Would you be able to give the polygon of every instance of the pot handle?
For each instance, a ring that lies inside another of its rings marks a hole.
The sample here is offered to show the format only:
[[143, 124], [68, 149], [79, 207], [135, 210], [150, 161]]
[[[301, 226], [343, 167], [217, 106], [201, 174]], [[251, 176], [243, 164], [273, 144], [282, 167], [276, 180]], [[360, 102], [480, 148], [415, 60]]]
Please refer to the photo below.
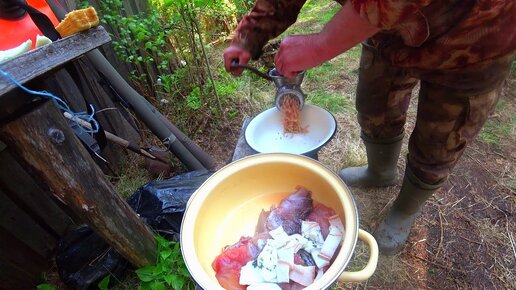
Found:
[[374, 237], [369, 233], [361, 229], [359, 229], [358, 235], [358, 239], [362, 240], [368, 244], [370, 251], [370, 255], [369, 260], [366, 266], [362, 270], [354, 272], [344, 272], [339, 276], [338, 280], [342, 282], [357, 282], [364, 281], [371, 277], [375, 271], [377, 266], [378, 261], [379, 251], [377, 243]]

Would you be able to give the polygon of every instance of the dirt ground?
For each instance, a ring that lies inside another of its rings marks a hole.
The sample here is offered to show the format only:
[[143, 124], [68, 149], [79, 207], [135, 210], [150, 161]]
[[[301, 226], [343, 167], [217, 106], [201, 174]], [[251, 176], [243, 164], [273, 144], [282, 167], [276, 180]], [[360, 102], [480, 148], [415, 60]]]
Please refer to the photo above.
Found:
[[[516, 289], [516, 257], [514, 237], [516, 232], [516, 200], [514, 187], [510, 188], [502, 182], [507, 174], [514, 174], [514, 141], [510, 146], [494, 148], [477, 141], [468, 148], [444, 187], [439, 190], [425, 206], [422, 214], [417, 220], [404, 250], [398, 255], [391, 257], [380, 257], [378, 268], [374, 276], [366, 282], [362, 283], [341, 284], [342, 289]], [[362, 228], [372, 231], [380, 221], [395, 197], [400, 187], [395, 186], [387, 189], [369, 189], [353, 188], [360, 214]], [[363, 263], [367, 257], [366, 250], [362, 249], [357, 259]], [[404, 166], [401, 161], [399, 167], [401, 173]]]
[[[338, 289], [516, 289], [516, 194], [515, 190], [516, 140], [514, 117], [516, 112], [515, 91], [516, 80], [514, 75], [507, 83], [497, 111], [490, 119], [511, 122], [509, 135], [499, 135], [500, 142], [493, 144], [477, 139], [466, 150], [446, 184], [429, 200], [411, 232], [407, 245], [401, 253], [391, 257], [381, 256], [376, 273], [367, 281], [360, 283], [339, 283]], [[358, 138], [359, 129], [354, 117], [347, 113], [340, 113], [335, 115], [338, 121], [338, 131], [335, 137], [320, 153], [320, 161], [335, 171], [365, 159], [364, 149]], [[381, 189], [352, 188], [360, 214], [360, 226], [371, 233], [385, 214], [400, 188], [399, 185]], [[230, 162], [234, 147], [226, 144], [235, 144], [239, 131], [233, 127], [220, 137], [219, 142], [196, 140], [202, 144], [210, 146], [207, 150], [216, 157], [221, 166]], [[354, 257], [348, 268], [358, 270], [368, 259], [368, 250], [365, 245], [359, 243]], [[407, 133], [413, 128], [417, 98], [413, 99], [407, 125]], [[403, 176], [408, 137], [405, 142], [398, 165], [399, 173]], [[344, 87], [337, 86], [338, 90], [351, 91], [356, 84], [356, 77], [350, 76]]]

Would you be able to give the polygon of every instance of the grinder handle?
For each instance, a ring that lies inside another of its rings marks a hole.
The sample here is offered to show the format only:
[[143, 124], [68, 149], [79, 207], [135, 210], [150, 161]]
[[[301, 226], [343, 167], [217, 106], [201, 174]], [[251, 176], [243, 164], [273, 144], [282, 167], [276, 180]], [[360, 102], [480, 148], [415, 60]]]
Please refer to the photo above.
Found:
[[233, 59], [230, 65], [231, 70], [232, 69], [237, 68], [243, 68], [249, 70], [254, 73], [263, 78], [269, 81], [270, 81], [274, 80], [269, 76], [266, 74], [253, 67], [248, 65], [240, 64], [237, 59]]

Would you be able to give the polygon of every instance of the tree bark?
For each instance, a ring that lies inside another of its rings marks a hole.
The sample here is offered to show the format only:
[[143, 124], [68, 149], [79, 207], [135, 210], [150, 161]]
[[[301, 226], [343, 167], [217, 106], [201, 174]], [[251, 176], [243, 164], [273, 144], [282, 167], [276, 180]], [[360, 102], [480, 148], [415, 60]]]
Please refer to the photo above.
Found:
[[12, 154], [18, 158], [20, 163], [29, 171], [42, 186], [47, 186], [54, 195], [65, 204], [117, 251], [133, 264], [139, 267], [156, 263], [156, 244], [152, 233], [123, 199], [118, 195], [69, 127], [58, 109], [51, 102], [45, 101], [27, 114], [0, 127], [0, 137], [7, 145]]

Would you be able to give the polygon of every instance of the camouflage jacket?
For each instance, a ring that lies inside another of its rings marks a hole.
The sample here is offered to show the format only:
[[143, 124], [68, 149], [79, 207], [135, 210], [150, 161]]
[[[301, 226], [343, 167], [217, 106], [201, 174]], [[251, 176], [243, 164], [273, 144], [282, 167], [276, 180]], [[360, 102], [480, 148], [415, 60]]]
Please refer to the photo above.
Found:
[[[515, 0], [354, 0], [350, 0], [355, 9], [362, 17], [382, 30], [371, 38], [372, 43], [392, 64], [400, 67], [420, 69], [455, 69], [496, 58], [513, 52], [516, 47], [516, 17]], [[306, 0], [257, 0], [251, 12], [243, 17], [236, 30], [233, 42], [250, 51], [254, 59], [260, 56], [263, 45], [269, 40], [279, 35], [295, 22], [300, 11]], [[347, 0], [335, 0], [342, 4]]]

